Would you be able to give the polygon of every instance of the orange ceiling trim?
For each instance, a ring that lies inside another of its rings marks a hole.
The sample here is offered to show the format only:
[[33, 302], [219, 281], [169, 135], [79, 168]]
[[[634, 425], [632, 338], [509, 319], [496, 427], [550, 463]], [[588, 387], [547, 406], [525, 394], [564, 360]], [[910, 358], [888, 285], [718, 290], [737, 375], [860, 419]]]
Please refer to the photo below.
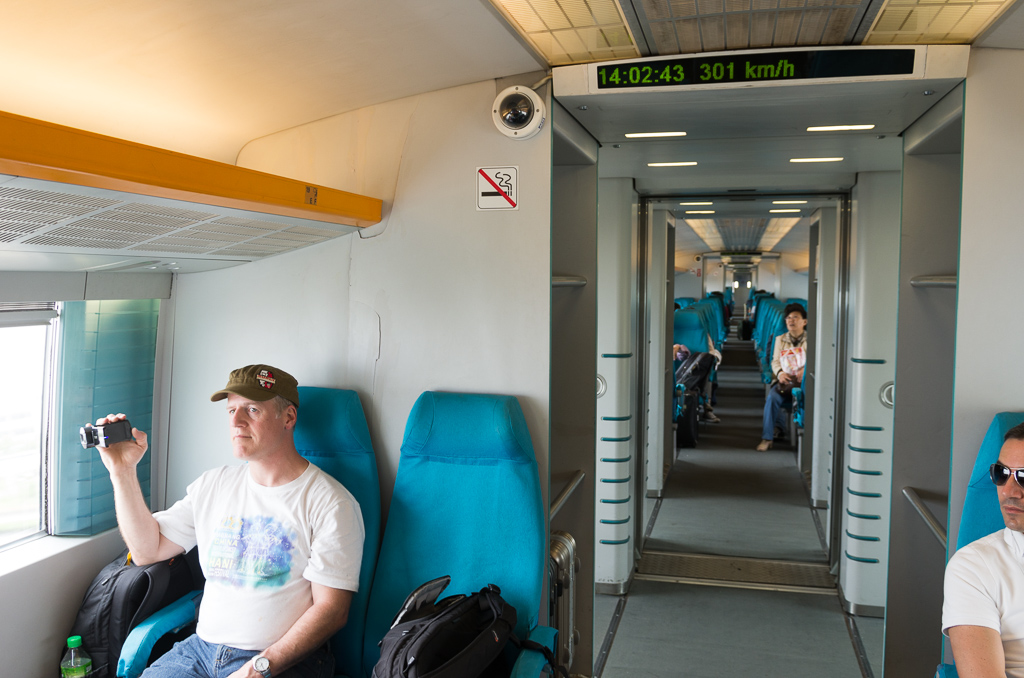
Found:
[[381, 222], [382, 200], [223, 163], [8, 113], [0, 112], [0, 173], [31, 178], [238, 209], [356, 227], [366, 227]]

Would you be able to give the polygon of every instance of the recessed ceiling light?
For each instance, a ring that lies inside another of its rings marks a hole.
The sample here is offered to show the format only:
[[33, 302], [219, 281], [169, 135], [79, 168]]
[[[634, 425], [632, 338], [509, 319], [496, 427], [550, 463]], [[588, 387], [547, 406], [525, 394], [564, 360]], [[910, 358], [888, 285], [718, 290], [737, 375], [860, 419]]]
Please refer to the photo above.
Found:
[[713, 201], [702, 202], [701, 200], [696, 202], [684, 202], [678, 203], [682, 206], [705, 206], [714, 205]]
[[802, 211], [799, 209], [773, 209], [768, 211], [771, 213], [798, 213]]
[[690, 166], [696, 166], [698, 162], [692, 161], [685, 161], [681, 162], [662, 162], [648, 163], [647, 166], [650, 167], [667, 167]]
[[836, 162], [843, 161], [844, 157], [820, 157], [818, 158], [793, 158], [788, 162], [795, 163], [804, 163], [827, 162]]
[[677, 137], [686, 136], [686, 132], [680, 131], [674, 132], [657, 132], [635, 133], [626, 133], [625, 138], [650, 138], [673, 137]]
[[808, 200], [776, 200], [771, 202], [774, 204], [779, 205], [792, 204], [807, 204]]
[[869, 125], [846, 125], [824, 126], [814, 126], [808, 127], [806, 131], [811, 132], [853, 131], [874, 129], [875, 125], [871, 124]]
[[688, 210], [684, 213], [689, 214], [713, 214], [716, 212], [713, 210]]

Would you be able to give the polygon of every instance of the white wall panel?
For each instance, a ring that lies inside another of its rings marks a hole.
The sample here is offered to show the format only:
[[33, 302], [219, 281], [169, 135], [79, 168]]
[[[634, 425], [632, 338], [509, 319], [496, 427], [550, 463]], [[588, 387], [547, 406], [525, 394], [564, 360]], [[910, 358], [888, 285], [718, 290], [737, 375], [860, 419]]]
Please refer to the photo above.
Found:
[[[595, 557], [595, 579], [599, 586], [609, 588], [613, 592], [622, 592], [633, 570], [635, 545], [630, 537], [635, 531], [635, 521], [644, 521], [644, 516], [635, 514], [637, 492], [643, 492], [642, 479], [635, 471], [638, 466], [636, 439], [635, 393], [637, 354], [635, 343], [637, 326], [636, 298], [634, 294], [636, 279], [637, 196], [630, 179], [603, 179], [599, 181], [598, 214], [598, 376], [605, 384], [605, 392], [597, 398], [597, 495], [596, 499], [597, 541]], [[632, 475], [629, 482], [617, 483], [600, 481], [625, 478]]]
[[[519, 397], [530, 428], [545, 488], [547, 475], [550, 270], [550, 131], [525, 142], [506, 138], [495, 130], [489, 113], [496, 85], [488, 81], [413, 97], [329, 118], [250, 143], [240, 156], [239, 164], [384, 198], [386, 219], [371, 229], [289, 255], [222, 271], [180, 276], [176, 307], [169, 499], [175, 499], [201, 470], [231, 460], [222, 414], [208, 400], [210, 392], [222, 387], [230, 368], [264, 360], [294, 373], [301, 384], [353, 388], [360, 393], [378, 458], [384, 503], [389, 503], [405, 422], [416, 397], [425, 390], [511, 393]], [[519, 210], [481, 213], [476, 208], [476, 167], [519, 166]], [[446, 111], [444, 125], [424, 111]]]
[[967, 481], [979, 447], [993, 416], [1000, 411], [1024, 411], [1024, 360], [1020, 359], [1024, 317], [1016, 311], [1017, 277], [1024, 248], [1024, 229], [1020, 228], [1021, 161], [1024, 151], [1024, 50], [971, 49], [964, 112], [963, 174], [959, 270], [958, 274], [956, 358], [954, 380], [953, 435], [950, 489], [949, 544], [956, 544]]
[[808, 259], [806, 255], [783, 253], [777, 262], [780, 271], [779, 282], [779, 295], [781, 299], [796, 298], [806, 299], [808, 292]]
[[815, 383], [814, 393], [811, 494], [812, 503], [817, 507], [829, 506], [831, 491], [832, 458], [834, 445], [834, 426], [836, 374], [835, 353], [836, 296], [838, 256], [838, 231], [837, 210], [833, 208], [819, 209], [819, 245], [817, 259], [817, 272], [810, 272], [818, 278], [818, 299], [808, 303], [816, 303], [817, 333], [814, 371]]
[[702, 293], [702, 277], [696, 275], [696, 271], [701, 269], [701, 264], [693, 261], [693, 254], [688, 254], [681, 259], [677, 259], [677, 265], [683, 265], [687, 266], [688, 270], [684, 272], [676, 272], [674, 276], [673, 298], [686, 297], [692, 297], [700, 300]]
[[885, 605], [888, 558], [892, 454], [893, 410], [882, 404], [879, 397], [882, 386], [893, 380], [895, 372], [897, 299], [900, 233], [900, 174], [896, 172], [859, 173], [852, 201], [849, 312], [846, 366], [846, 427], [844, 432], [843, 521], [844, 528], [841, 538], [840, 583], [845, 600], [853, 606], [853, 612], [880, 614]]
[[647, 433], [645, 438], [647, 463], [646, 484], [647, 493], [659, 497], [664, 488], [664, 465], [673, 461], [665, 459], [665, 436], [671, 434], [665, 430], [664, 412], [668, 395], [665, 391], [665, 360], [669, 349], [666, 345], [667, 321], [665, 311], [669, 287], [666, 283], [669, 275], [667, 268], [667, 236], [669, 223], [675, 221], [670, 212], [659, 210], [653, 212], [648, 243], [648, 290], [647, 303], [649, 311], [648, 346], [648, 410], [646, 416]]

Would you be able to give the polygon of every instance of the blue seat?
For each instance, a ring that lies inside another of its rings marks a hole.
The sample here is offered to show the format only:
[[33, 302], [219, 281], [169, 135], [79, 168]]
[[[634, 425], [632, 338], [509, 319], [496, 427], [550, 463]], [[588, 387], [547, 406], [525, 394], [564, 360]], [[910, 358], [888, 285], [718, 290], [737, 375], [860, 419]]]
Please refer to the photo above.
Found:
[[[360, 504], [365, 530], [365, 537], [360, 576], [360, 590], [353, 598], [346, 626], [332, 638], [337, 675], [355, 678], [360, 676], [364, 638], [364, 625], [372, 578], [380, 542], [381, 508], [377, 467], [364, 414], [358, 396], [354, 391], [324, 388], [299, 387], [300, 411], [295, 430], [295, 444], [298, 452], [343, 484]], [[154, 644], [164, 633], [181, 628], [195, 620], [201, 592], [195, 592], [156, 613], [132, 630], [123, 647], [116, 675], [128, 678], [136, 678], [145, 669]]]
[[[982, 442], [970, 477], [962, 511], [956, 547], [960, 549], [970, 543], [1004, 528], [1005, 524], [1000, 509], [996, 486], [991, 481], [988, 468], [997, 461], [1006, 433], [1017, 424], [1024, 423], [1024, 412], [1003, 412], [995, 415]], [[957, 674], [955, 668], [952, 664], [939, 665], [936, 676], [940, 678], [956, 678]]]
[[[500, 587], [503, 598], [517, 609], [518, 619], [515, 634], [554, 648], [555, 631], [537, 625], [541, 603], [546, 544], [544, 513], [538, 470], [529, 432], [518, 401], [512, 396], [426, 392], [418, 398], [409, 416], [379, 559], [370, 595], [363, 660], [366, 677], [379, 657], [379, 643], [408, 594], [427, 581], [446, 575], [452, 579], [443, 595], [474, 592], [492, 583]], [[539, 676], [545, 661], [540, 653], [524, 650], [518, 657], [514, 676]]]
[[363, 409], [355, 391], [312, 387], [299, 387], [301, 410], [295, 432], [295, 446], [301, 455], [342, 483], [360, 505], [365, 533], [358, 592], [353, 596], [346, 625], [331, 640], [335, 661], [335, 675], [356, 678], [360, 676], [364, 638], [364, 626], [372, 582], [381, 540], [381, 502], [377, 466]]

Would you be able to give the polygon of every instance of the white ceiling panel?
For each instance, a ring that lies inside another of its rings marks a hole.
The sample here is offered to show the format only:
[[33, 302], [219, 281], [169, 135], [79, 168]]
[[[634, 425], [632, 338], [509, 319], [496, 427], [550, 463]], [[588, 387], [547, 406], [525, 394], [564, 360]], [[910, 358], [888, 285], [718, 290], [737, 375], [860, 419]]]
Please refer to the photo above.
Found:
[[[799, 137], [775, 137], [636, 142], [604, 145], [600, 150], [599, 172], [602, 178], [635, 177], [638, 191], [645, 195], [695, 195], [701, 192], [723, 192], [733, 189], [764, 191], [806, 191], [825, 192], [849, 189], [855, 182], [857, 172], [899, 170], [902, 162], [902, 139], [892, 134], [880, 140], [875, 134], [852, 133], [848, 135], [813, 135], [809, 133]], [[844, 157], [842, 162], [813, 164], [791, 163], [790, 158], [817, 157]], [[696, 161], [698, 165], [687, 167], [648, 167], [647, 162]]]
[[386, 3], [351, 0], [182, 0], [175, 2], [124, 0], [7, 0], [0, 23], [0, 110], [233, 164], [240, 148], [252, 139], [335, 114], [428, 91], [543, 68], [486, 0], [390, 0]]

